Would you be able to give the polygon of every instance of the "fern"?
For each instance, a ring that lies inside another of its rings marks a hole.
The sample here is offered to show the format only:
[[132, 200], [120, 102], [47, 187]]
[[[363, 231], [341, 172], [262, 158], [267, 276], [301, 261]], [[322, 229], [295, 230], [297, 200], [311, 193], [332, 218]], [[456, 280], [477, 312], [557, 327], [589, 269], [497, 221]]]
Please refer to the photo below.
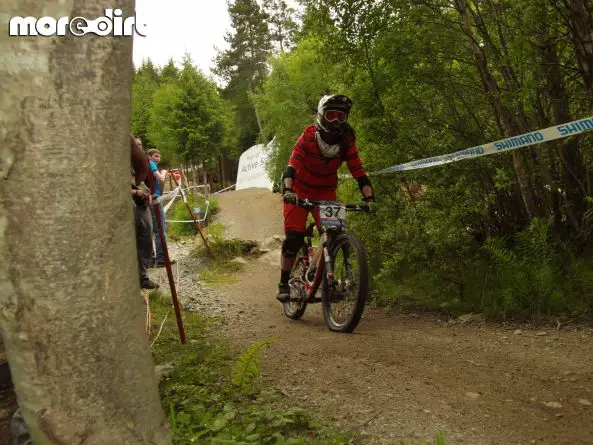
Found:
[[518, 259], [516, 253], [507, 247], [506, 246], [508, 243], [508, 238], [504, 237], [502, 238], [491, 238], [487, 239], [483, 247], [493, 258], [497, 262], [504, 265], [513, 265], [518, 263]]
[[551, 259], [551, 247], [549, 237], [549, 231], [551, 220], [545, 220], [534, 218], [526, 230], [519, 232], [515, 235], [516, 247], [519, 256], [524, 263], [538, 265], [548, 263]]
[[549, 234], [551, 220], [534, 219], [527, 229], [516, 233], [511, 242], [508, 238], [491, 238], [485, 243], [484, 248], [495, 262], [494, 269], [496, 283], [489, 292], [496, 298], [497, 304], [502, 310], [504, 315], [527, 307], [534, 313], [540, 313], [551, 309], [559, 310], [562, 303], [566, 301], [566, 292], [563, 280], [558, 279], [563, 274], [560, 260], [554, 253]]
[[261, 362], [263, 354], [263, 347], [276, 341], [276, 338], [272, 338], [259, 341], [254, 343], [247, 348], [247, 350], [238, 357], [233, 364], [231, 372], [231, 381], [233, 385], [244, 390], [248, 388], [255, 379], [259, 376], [261, 368]]

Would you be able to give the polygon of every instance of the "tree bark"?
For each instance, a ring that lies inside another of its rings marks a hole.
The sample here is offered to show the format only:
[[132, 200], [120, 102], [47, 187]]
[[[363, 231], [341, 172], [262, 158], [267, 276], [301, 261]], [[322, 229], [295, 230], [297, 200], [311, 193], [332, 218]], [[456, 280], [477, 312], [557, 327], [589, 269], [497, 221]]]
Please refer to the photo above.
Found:
[[[505, 132], [507, 137], [515, 136], [522, 133], [522, 128], [520, 124], [513, 116], [510, 110], [502, 101], [500, 88], [497, 81], [489, 69], [487, 59], [485, 54], [478, 44], [472, 29], [470, 13], [468, 9], [468, 5], [466, 0], [455, 0], [455, 6], [462, 19], [461, 26], [469, 41], [469, 51], [474, 60], [477, 69], [480, 74], [485, 91], [497, 118], [500, 122]], [[529, 220], [538, 215], [539, 211], [536, 203], [535, 194], [529, 176], [529, 169], [523, 154], [520, 150], [514, 150], [511, 155], [514, 169], [527, 218]]]
[[[584, 201], [587, 191], [583, 184], [586, 174], [580, 144], [580, 138], [571, 138], [557, 143], [562, 147], [561, 158], [563, 167], [562, 172], [562, 179], [564, 183], [566, 194], [566, 199], [570, 204], [566, 209], [568, 220], [575, 235], [580, 230], [580, 221], [585, 210]], [[555, 42], [548, 33], [547, 25], [540, 33], [537, 40], [541, 61], [541, 71], [546, 81], [549, 96], [552, 106], [553, 121], [559, 124], [572, 121], [573, 117], [570, 111], [569, 99], [560, 68], [560, 63]], [[552, 193], [558, 193], [554, 189]]]
[[219, 162], [220, 170], [219, 168], [220, 174], [220, 189], [222, 189], [226, 187], [225, 169], [224, 160], [224, 154], [221, 154], [219, 158]]
[[[262, 131], [263, 131], [262, 123], [258, 112], [257, 109], [253, 95], [254, 95], [253, 82], [251, 78], [249, 78], [248, 83], [248, 92], [250, 100], [252, 103], [253, 108], [256, 118], [260, 135], [263, 135]], [[264, 145], [267, 144], [268, 140], [264, 141]]]
[[[132, 38], [95, 36], [9, 37], [5, 25], [0, 33], [0, 52], [6, 62], [0, 66], [0, 145], [3, 157], [0, 201], [0, 324], [20, 406], [35, 445], [56, 444], [169, 444], [153, 364], [144, 327], [144, 310], [139, 287], [132, 201], [130, 195], [130, 128], [132, 65]], [[23, 2], [19, 0], [4, 0], [1, 11], [8, 16], [99, 17], [105, 8], [122, 8], [125, 16], [134, 14], [134, 0], [84, 0]]]
[[592, 13], [589, 1], [585, 0], [567, 0], [567, 4], [569, 11], [569, 23], [571, 30], [571, 36], [576, 53], [576, 57], [589, 97], [592, 101], [591, 108], [593, 108], [593, 22]]

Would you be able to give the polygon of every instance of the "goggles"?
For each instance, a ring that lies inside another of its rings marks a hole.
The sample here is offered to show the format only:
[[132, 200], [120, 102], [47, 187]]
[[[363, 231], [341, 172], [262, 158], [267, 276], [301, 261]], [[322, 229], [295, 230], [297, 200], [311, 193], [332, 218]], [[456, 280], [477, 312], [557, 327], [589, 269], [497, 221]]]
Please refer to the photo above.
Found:
[[346, 112], [339, 110], [326, 110], [323, 115], [326, 120], [330, 122], [337, 122], [342, 123], [346, 122], [347, 118], [348, 117]]

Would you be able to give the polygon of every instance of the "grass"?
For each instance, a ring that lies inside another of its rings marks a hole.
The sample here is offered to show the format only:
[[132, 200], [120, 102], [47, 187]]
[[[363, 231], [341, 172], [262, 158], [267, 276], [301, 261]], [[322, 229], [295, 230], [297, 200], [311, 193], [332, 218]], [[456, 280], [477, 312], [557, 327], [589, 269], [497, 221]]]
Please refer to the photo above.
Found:
[[[167, 222], [167, 229], [168, 235], [173, 239], [177, 239], [188, 236], [195, 236], [196, 230], [193, 222], [185, 223]], [[191, 221], [192, 219], [186, 206], [180, 196], [175, 201], [168, 214], [168, 219], [182, 221], [186, 220]], [[191, 209], [200, 208], [203, 213], [206, 208], [206, 203], [204, 197], [194, 193], [187, 194], [188, 203]], [[208, 223], [217, 212], [219, 207], [218, 202], [214, 197], [208, 196], [209, 205], [208, 216], [206, 222]], [[196, 219], [199, 219], [203, 216], [195, 215]], [[204, 230], [205, 224], [200, 227]]]
[[242, 270], [243, 265], [239, 263], [213, 261], [209, 268], [200, 273], [200, 280], [213, 287], [220, 286], [227, 284], [232, 284], [237, 281], [236, 274]]
[[[171, 365], [172, 373], [160, 383], [162, 407], [168, 418], [170, 432], [175, 445], [201, 444], [206, 445], [350, 445], [366, 443], [354, 433], [342, 433], [315, 418], [310, 412], [297, 406], [260, 380], [259, 374], [267, 345], [274, 342], [275, 338], [265, 338], [252, 344], [241, 353], [233, 355], [231, 344], [215, 330], [218, 319], [210, 318], [191, 312], [182, 312], [187, 341], [185, 345], [180, 344], [175, 318], [172, 310], [170, 296], [165, 296], [158, 291], [153, 291], [150, 295], [152, 318], [151, 343], [167, 315], [161, 333], [151, 349], [156, 365]], [[437, 445], [445, 445], [443, 435], [439, 433], [433, 443]], [[426, 441], [401, 443], [403, 445], [429, 445]]]
[[249, 255], [255, 246], [253, 242], [248, 242], [236, 239], [232, 240], [228, 240], [223, 238], [224, 226], [220, 223], [215, 223], [208, 226], [205, 232], [205, 236], [208, 236], [212, 253], [212, 258], [208, 253], [205, 247], [201, 243], [193, 252], [193, 254], [199, 256], [204, 265], [200, 273], [200, 279], [206, 283], [213, 286], [232, 283], [236, 280], [236, 274], [242, 270], [243, 266], [240, 262], [232, 261], [236, 258]]
[[[233, 358], [230, 344], [211, 331], [216, 321], [194, 313], [183, 313], [186, 331], [187, 345], [180, 345], [174, 317], [169, 316], [164, 324], [163, 329], [152, 350], [155, 363], [159, 365], [173, 365], [173, 373], [160, 385], [162, 406], [169, 419], [169, 426], [174, 444], [243, 445], [335, 445], [352, 443], [353, 438], [336, 432], [316, 421], [307, 411], [287, 404], [277, 392], [263, 386], [258, 377], [261, 362], [266, 346], [274, 339], [264, 339], [251, 345], [245, 352]], [[151, 295], [152, 325], [153, 334], [157, 332], [166, 314], [171, 311], [170, 298], [153, 291]]]

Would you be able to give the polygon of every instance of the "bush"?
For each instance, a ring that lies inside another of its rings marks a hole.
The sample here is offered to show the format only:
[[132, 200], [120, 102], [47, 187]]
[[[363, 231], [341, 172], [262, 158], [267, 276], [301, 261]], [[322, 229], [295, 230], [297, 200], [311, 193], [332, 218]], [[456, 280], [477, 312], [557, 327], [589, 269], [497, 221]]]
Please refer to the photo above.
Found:
[[[492, 318], [532, 318], [563, 315], [580, 316], [590, 313], [593, 308], [593, 266], [587, 256], [576, 257], [566, 244], [562, 244], [552, 230], [551, 222], [535, 218], [527, 228], [510, 230], [510, 235], [500, 234], [488, 235], [488, 227], [477, 225], [489, 212], [488, 201], [480, 198], [477, 187], [468, 187], [461, 178], [457, 185], [444, 187], [434, 186], [425, 191], [420, 199], [411, 201], [402, 193], [387, 194], [380, 197], [380, 209], [378, 215], [350, 217], [350, 228], [363, 239], [369, 254], [370, 267], [376, 290], [373, 294], [376, 303], [383, 306], [417, 310], [437, 310], [455, 314], [463, 312], [481, 312]], [[355, 196], [355, 184], [341, 186], [342, 195]]]
[[505, 315], [509, 314], [518, 314], [534, 316], [563, 313], [578, 316], [591, 310], [593, 302], [593, 268], [586, 262], [568, 255], [562, 255], [560, 249], [552, 244], [549, 234], [550, 221], [534, 219], [527, 229], [517, 233], [511, 238], [490, 238], [483, 247], [492, 260], [489, 270], [490, 283], [484, 293], [485, 303], [490, 310]]

